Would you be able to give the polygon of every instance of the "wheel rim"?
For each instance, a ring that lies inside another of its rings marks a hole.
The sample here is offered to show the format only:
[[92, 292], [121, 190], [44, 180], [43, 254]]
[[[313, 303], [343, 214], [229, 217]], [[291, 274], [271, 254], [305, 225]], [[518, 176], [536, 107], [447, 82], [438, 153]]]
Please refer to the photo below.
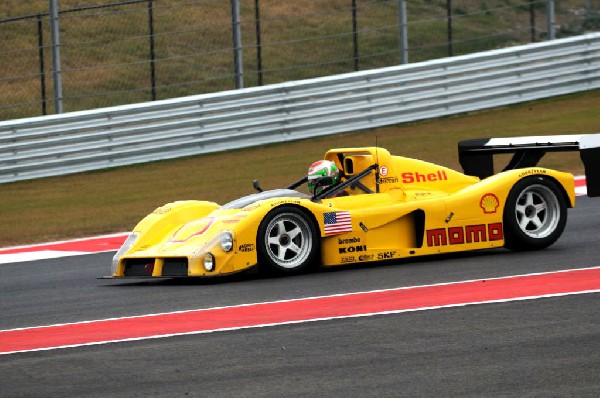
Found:
[[291, 213], [283, 213], [272, 219], [267, 226], [265, 237], [265, 245], [267, 254], [274, 263], [283, 268], [292, 269], [303, 265], [309, 256], [312, 248], [312, 239], [308, 223], [301, 216]]
[[544, 238], [550, 235], [556, 228], [559, 222], [560, 214], [560, 208], [558, 199], [552, 190], [545, 186], [539, 185], [532, 185], [522, 191], [517, 200], [515, 211], [516, 220], [521, 231], [530, 237], [535, 238]]

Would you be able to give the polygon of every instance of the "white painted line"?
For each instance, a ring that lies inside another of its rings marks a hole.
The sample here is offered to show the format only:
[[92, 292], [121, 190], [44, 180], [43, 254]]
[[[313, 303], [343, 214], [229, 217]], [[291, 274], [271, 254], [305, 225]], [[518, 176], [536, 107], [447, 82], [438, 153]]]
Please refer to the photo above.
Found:
[[4, 254], [0, 254], [0, 264], [17, 263], [49, 259], [90, 254], [92, 253], [87, 252], [59, 251], [47, 250], [42, 251], [24, 252], [20, 253]]
[[31, 244], [26, 245], [12, 246], [0, 248], [0, 250], [4, 251], [18, 249], [25, 249], [29, 248], [34, 249], [39, 247], [43, 247], [51, 245], [55, 245], [68, 243], [85, 242], [91, 240], [101, 239], [105, 238], [126, 237], [131, 233], [128, 232], [121, 232], [112, 234], [100, 235], [92, 237], [79, 238], [73, 239], [56, 241]]
[[[0, 355], [107, 344], [248, 329], [350, 318], [356, 318], [477, 305], [529, 300], [585, 294], [599, 293], [598, 267], [566, 270], [454, 282], [321, 296], [191, 310], [185, 310], [162, 313], [42, 326], [0, 330], [0, 348], [4, 342], [4, 351], [0, 351]], [[365, 306], [365, 295], [375, 298], [370, 305]], [[166, 318], [148, 322], [143, 319], [162, 316]], [[118, 332], [111, 337], [106, 334], [111, 330]], [[455, 298], [450, 292], [458, 293], [462, 298]], [[150, 328], [151, 334], [144, 335], [147, 330], [141, 326]], [[438, 295], [430, 287], [439, 287]], [[468, 293], [465, 298], [460, 293]], [[168, 317], [172, 322], [165, 323]], [[393, 293], [380, 295], [384, 292]]]

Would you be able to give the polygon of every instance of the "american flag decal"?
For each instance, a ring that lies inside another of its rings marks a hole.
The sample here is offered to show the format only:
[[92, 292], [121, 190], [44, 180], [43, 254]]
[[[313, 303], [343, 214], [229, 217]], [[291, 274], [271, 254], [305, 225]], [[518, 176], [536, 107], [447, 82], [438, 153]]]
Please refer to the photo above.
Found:
[[338, 234], [352, 231], [352, 226], [350, 213], [347, 211], [342, 211], [338, 212], [332, 212], [324, 213], [324, 230], [325, 234]]

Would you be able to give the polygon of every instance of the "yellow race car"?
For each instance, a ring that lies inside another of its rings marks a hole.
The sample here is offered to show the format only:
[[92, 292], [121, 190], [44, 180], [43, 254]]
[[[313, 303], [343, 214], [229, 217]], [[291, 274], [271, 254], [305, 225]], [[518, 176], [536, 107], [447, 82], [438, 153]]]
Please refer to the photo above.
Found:
[[[140, 222], [113, 258], [111, 278], [146, 277], [210, 277], [235, 273], [257, 266], [281, 273], [298, 273], [314, 265], [331, 266], [355, 264], [436, 254], [500, 247], [521, 250], [545, 248], [555, 242], [563, 231], [567, 218], [567, 209], [575, 205], [574, 178], [571, 174], [539, 167], [528, 167], [508, 170], [483, 178], [465, 174], [428, 162], [392, 155], [381, 147], [330, 149], [324, 157], [339, 169], [340, 180], [336, 185], [328, 175], [318, 179], [310, 193], [299, 192], [299, 187], [307, 183], [306, 176], [284, 189], [263, 191], [255, 180], [258, 192], [223, 205], [205, 201], [178, 201], [159, 207]], [[461, 148], [461, 162], [472, 154], [475, 159], [484, 159], [482, 141], [470, 141]], [[472, 168], [479, 163], [465, 161]]]

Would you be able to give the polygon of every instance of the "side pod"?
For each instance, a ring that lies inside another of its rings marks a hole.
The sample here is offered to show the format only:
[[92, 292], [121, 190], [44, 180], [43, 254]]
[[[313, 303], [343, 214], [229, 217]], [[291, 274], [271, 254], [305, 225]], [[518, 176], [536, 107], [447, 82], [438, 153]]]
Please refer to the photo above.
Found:
[[465, 174], [476, 176], [483, 179], [494, 174], [493, 154], [510, 153], [514, 154], [504, 171], [514, 169], [536, 166], [540, 159], [548, 152], [579, 151], [585, 168], [588, 196], [593, 197], [600, 196], [600, 134], [582, 135], [532, 136], [500, 138], [485, 138], [460, 141], [458, 145], [459, 160]]

